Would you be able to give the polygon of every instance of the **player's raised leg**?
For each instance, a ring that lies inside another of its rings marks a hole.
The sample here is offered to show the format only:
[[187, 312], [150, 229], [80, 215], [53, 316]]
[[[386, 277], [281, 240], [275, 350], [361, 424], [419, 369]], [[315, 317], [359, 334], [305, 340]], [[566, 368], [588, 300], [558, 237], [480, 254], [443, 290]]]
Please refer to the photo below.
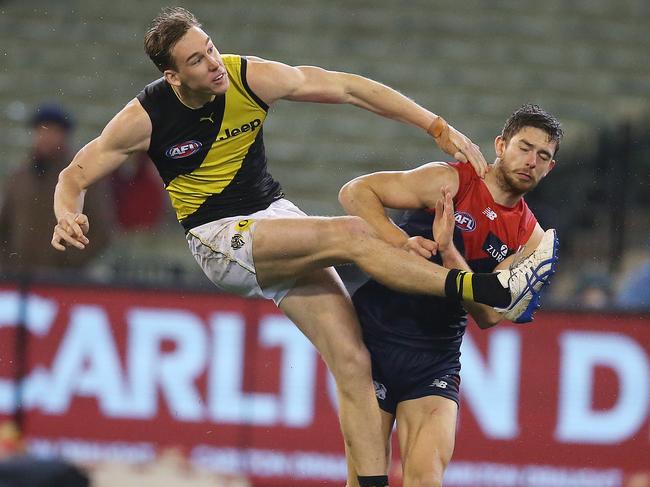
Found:
[[507, 284], [500, 284], [496, 274], [467, 274], [465, 279], [456, 279], [460, 271], [446, 269], [397, 247], [393, 247], [377, 237], [366, 222], [360, 217], [335, 217], [334, 218], [312, 217], [258, 220], [254, 231], [253, 252], [258, 281], [263, 288], [319, 268], [346, 262], [354, 262], [378, 281], [391, 288], [402, 292], [453, 297], [479, 302], [493, 306], [507, 306], [512, 300]]

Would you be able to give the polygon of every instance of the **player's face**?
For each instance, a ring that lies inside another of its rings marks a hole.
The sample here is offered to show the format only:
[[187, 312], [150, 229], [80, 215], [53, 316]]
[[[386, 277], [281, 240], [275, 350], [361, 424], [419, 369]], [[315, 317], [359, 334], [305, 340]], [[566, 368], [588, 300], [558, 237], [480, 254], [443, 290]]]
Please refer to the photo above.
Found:
[[192, 27], [173, 47], [171, 53], [176, 64], [177, 70], [167, 70], [172, 73], [172, 77], [177, 80], [186, 88], [199, 93], [218, 95], [224, 94], [229, 86], [229, 79], [220, 54], [207, 34], [198, 27]]
[[508, 190], [517, 194], [524, 194], [534, 189], [545, 176], [551, 171], [555, 164], [553, 157], [556, 149], [556, 142], [550, 141], [547, 133], [536, 127], [524, 127], [507, 142], [499, 136], [495, 142], [495, 149], [500, 161], [496, 168], [502, 182], [506, 185]]

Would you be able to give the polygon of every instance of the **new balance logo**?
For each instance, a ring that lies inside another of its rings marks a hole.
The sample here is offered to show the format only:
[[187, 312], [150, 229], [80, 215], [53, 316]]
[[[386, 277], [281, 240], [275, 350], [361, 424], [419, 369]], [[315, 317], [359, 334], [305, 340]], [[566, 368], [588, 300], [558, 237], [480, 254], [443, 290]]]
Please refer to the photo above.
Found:
[[446, 381], [438, 380], [440, 379], [436, 379], [429, 385], [432, 387], [436, 387], [444, 389], [446, 389], [448, 384]]
[[214, 124], [214, 122], [213, 118], [214, 112], [212, 112], [209, 116], [200, 118], [200, 122], [207, 121], [213, 124]]
[[489, 207], [486, 207], [483, 211], [482, 213], [488, 217], [491, 221], [494, 221], [497, 217], [498, 216], [496, 212]]
[[222, 135], [217, 140], [222, 141], [234, 137], [243, 133], [255, 131], [262, 123], [260, 119], [255, 119], [248, 123], [243, 124], [241, 127], [232, 129], [226, 128]]

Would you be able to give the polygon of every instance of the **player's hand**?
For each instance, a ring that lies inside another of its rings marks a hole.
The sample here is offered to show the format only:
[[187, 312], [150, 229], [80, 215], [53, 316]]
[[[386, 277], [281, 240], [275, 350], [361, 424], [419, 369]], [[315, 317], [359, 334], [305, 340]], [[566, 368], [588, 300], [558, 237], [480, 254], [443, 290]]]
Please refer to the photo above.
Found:
[[59, 219], [55, 227], [51, 244], [54, 248], [60, 251], [65, 251], [67, 246], [73, 246], [79, 249], [83, 250], [90, 240], [85, 236], [89, 230], [89, 221], [87, 216], [81, 213], [73, 213], [69, 212]]
[[441, 189], [441, 196], [437, 201], [435, 207], [435, 216], [432, 229], [434, 238], [437, 243], [440, 252], [444, 252], [453, 247], [453, 237], [455, 225], [453, 199], [447, 186]]
[[459, 161], [471, 163], [479, 177], [484, 178], [489, 169], [489, 166], [480, 150], [479, 146], [473, 143], [470, 139], [450, 125], [441, 117], [437, 117], [427, 131], [434, 139], [439, 148]]
[[427, 259], [431, 258], [431, 256], [437, 254], [438, 248], [437, 243], [431, 240], [425, 238], [421, 236], [415, 236], [409, 238], [402, 248], [413, 254], [418, 255]]

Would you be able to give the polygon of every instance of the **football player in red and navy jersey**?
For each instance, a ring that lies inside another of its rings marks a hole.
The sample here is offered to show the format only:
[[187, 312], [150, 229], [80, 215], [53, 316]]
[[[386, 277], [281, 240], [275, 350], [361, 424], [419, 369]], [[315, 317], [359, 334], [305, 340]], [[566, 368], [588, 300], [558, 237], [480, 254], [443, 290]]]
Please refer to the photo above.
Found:
[[[409, 171], [373, 173], [353, 180], [342, 188], [339, 198], [348, 214], [362, 216], [384, 240], [447, 267], [476, 272], [489, 272], [508, 267], [517, 251], [530, 254], [545, 234], [523, 198], [553, 169], [562, 134], [561, 125], [554, 117], [535, 105], [524, 105], [512, 114], [495, 142], [496, 159], [483, 179], [467, 164], [433, 162]], [[364, 340], [371, 354], [374, 384], [383, 419], [383, 437], [388, 448], [393, 425], [396, 420], [402, 461], [404, 486], [441, 486], [444, 471], [453, 453], [460, 379], [460, 347], [469, 312], [481, 328], [494, 327], [504, 316], [491, 307], [465, 301], [458, 303], [445, 298], [396, 292], [371, 279], [354, 294], [353, 299], [362, 326]], [[385, 212], [385, 208], [409, 210], [400, 225], [395, 225]]]

